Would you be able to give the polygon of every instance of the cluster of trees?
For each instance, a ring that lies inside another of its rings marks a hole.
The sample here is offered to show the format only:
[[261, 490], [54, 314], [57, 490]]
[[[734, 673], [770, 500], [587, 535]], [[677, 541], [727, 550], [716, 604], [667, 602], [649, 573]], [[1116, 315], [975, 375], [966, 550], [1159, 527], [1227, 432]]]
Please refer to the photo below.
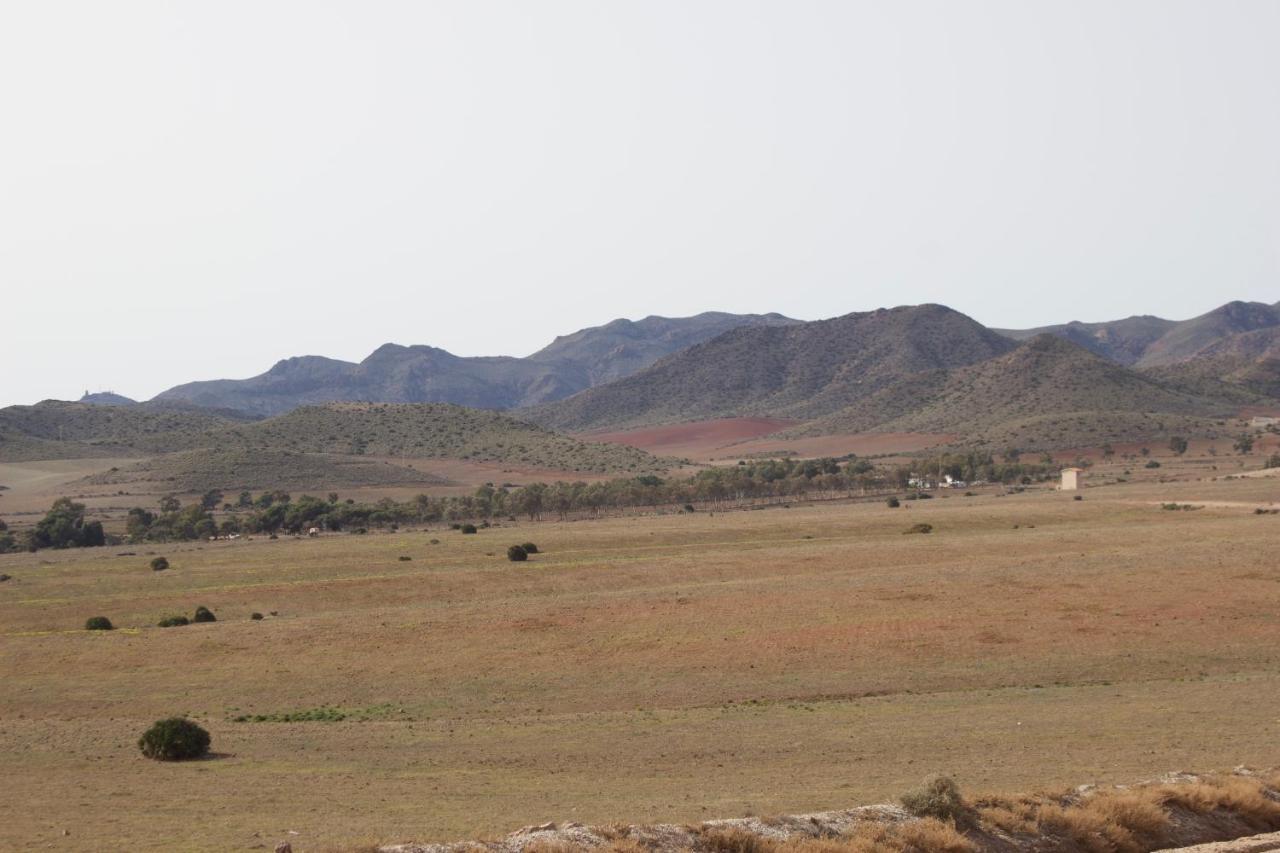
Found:
[[45, 516], [30, 530], [21, 535], [10, 532], [4, 523], [0, 521], [0, 553], [21, 550], [33, 551], [42, 548], [61, 548], [99, 546], [106, 544], [107, 538], [101, 522], [86, 520], [86, 505], [74, 502], [69, 498], [64, 497], [56, 500]]

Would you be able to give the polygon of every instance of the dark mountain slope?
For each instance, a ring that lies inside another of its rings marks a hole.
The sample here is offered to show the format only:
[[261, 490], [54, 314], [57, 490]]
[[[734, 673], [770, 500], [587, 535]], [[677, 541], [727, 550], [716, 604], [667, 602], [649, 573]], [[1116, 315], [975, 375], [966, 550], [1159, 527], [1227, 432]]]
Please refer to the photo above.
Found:
[[736, 329], [666, 358], [640, 373], [531, 411], [529, 419], [548, 426], [576, 430], [634, 426], [739, 415], [764, 415], [807, 418], [828, 414], [867, 397], [884, 387], [923, 371], [971, 364], [1010, 351], [1016, 344], [945, 306], [926, 305], [852, 314], [828, 320], [793, 325]]

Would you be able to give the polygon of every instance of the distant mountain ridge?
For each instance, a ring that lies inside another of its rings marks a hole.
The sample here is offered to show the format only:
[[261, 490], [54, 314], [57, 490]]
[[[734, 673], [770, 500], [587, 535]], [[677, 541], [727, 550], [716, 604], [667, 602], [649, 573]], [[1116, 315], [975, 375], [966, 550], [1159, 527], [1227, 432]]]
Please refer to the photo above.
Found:
[[1183, 321], [1172, 321], [1149, 315], [1135, 316], [1108, 322], [1086, 323], [1075, 321], [1065, 324], [1022, 330], [995, 330], [1015, 340], [1028, 340], [1040, 334], [1049, 334], [1069, 340], [1097, 354], [1123, 365], [1142, 368], [1166, 365], [1193, 358], [1201, 350], [1231, 336], [1280, 325], [1280, 302], [1273, 305], [1256, 302], [1233, 301], [1193, 318]]
[[632, 374], [664, 356], [737, 327], [786, 325], [798, 322], [777, 314], [745, 315], [709, 312], [686, 318], [648, 317], [640, 321], [620, 320], [560, 337], [530, 357], [459, 357], [436, 347], [384, 344], [358, 364], [314, 355], [282, 360], [265, 373], [248, 379], [199, 381], [177, 386], [159, 394], [154, 401], [232, 409], [260, 416], [279, 415], [300, 406], [334, 402], [449, 403], [487, 409], [507, 409], [531, 406], [558, 400], [589, 387]]

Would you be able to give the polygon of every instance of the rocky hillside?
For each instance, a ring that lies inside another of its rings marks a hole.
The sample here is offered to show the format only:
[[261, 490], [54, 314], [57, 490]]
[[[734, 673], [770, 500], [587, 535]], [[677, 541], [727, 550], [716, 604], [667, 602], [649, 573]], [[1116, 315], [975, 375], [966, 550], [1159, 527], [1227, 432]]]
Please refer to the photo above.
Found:
[[1200, 316], [1183, 321], [1172, 321], [1148, 315], [1132, 317], [1117, 321], [1094, 323], [1077, 322], [1026, 330], [1000, 330], [1001, 334], [1016, 340], [1028, 340], [1040, 334], [1050, 334], [1069, 340], [1119, 364], [1142, 367], [1162, 366], [1189, 359], [1205, 348], [1239, 334], [1280, 326], [1280, 304], [1233, 301]]
[[265, 373], [248, 379], [191, 382], [158, 394], [156, 401], [182, 401], [203, 406], [233, 409], [262, 416], [281, 414], [299, 406], [341, 401], [366, 401], [412, 403], [443, 402], [488, 409], [505, 409], [536, 405], [560, 399], [594, 385], [626, 376], [649, 365], [661, 357], [740, 326], [774, 326], [793, 322], [779, 315], [743, 315], [708, 313], [686, 318], [649, 317], [639, 321], [620, 320], [557, 338], [552, 344], [529, 357], [460, 357], [435, 347], [385, 344], [358, 364], [317, 356], [296, 357], [280, 361]]
[[577, 431], [745, 415], [812, 418], [836, 412], [920, 372], [974, 364], [1008, 352], [1017, 345], [956, 311], [937, 304], [851, 314], [828, 320], [782, 326], [739, 328], [677, 353], [632, 376], [529, 411], [528, 418], [543, 425]]
[[1051, 334], [1070, 341], [1112, 361], [1125, 365], [1132, 365], [1138, 362], [1149, 347], [1179, 323], [1149, 315], [1142, 315], [1109, 322], [1087, 323], [1076, 321], [1064, 324], [1025, 330], [996, 330], [1014, 340], [1025, 341], [1042, 334]]
[[1207, 385], [1191, 390], [1172, 380], [1162, 380], [1113, 363], [1063, 338], [1044, 333], [1001, 356], [974, 365], [913, 376], [886, 387], [867, 400], [806, 425], [799, 432], [806, 434], [872, 431], [950, 433], [971, 444], [1000, 447], [1057, 448], [1133, 440], [1177, 431], [1194, 435], [1215, 429], [1215, 420], [1231, 416], [1247, 399], [1240, 399], [1234, 389]]
[[1148, 368], [1146, 372], [1157, 378], [1197, 385], [1220, 383], [1227, 383], [1252, 393], [1280, 399], [1280, 326], [1237, 334], [1208, 345], [1187, 359], [1171, 364]]

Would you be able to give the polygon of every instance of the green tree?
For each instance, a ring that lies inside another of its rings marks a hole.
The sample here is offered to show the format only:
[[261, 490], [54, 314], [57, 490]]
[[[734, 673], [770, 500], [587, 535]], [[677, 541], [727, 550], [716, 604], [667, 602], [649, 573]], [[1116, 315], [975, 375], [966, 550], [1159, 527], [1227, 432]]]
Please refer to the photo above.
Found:
[[70, 498], [63, 497], [56, 500], [47, 514], [35, 527], [32, 536], [32, 543], [38, 548], [59, 548], [101, 546], [105, 544], [105, 536], [101, 523], [96, 521], [85, 522], [85, 505], [73, 502]]
[[1186, 438], [1182, 436], [1172, 436], [1169, 440], [1169, 447], [1171, 451], [1178, 455], [1184, 454], [1188, 448], [1188, 442]]

